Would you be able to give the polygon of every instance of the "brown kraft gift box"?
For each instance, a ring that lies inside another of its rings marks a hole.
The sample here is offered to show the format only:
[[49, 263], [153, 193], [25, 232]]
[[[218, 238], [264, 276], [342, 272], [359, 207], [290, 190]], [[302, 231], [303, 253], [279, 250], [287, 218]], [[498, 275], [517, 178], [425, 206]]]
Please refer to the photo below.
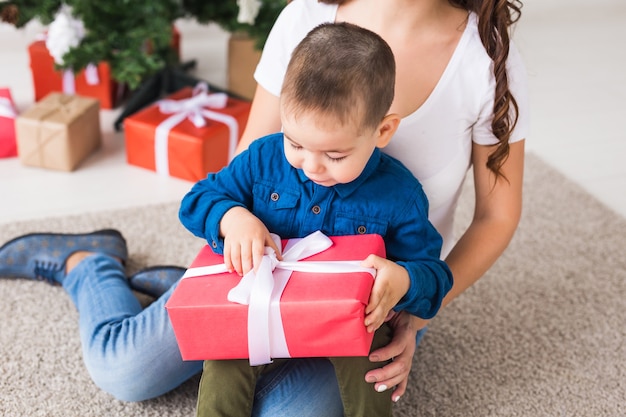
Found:
[[228, 91], [245, 99], [251, 100], [253, 99], [257, 84], [254, 78], [254, 72], [261, 56], [261, 51], [255, 49], [255, 40], [244, 35], [235, 33], [230, 36], [228, 44]]
[[99, 103], [97, 99], [59, 93], [51, 93], [32, 107], [19, 115], [16, 121], [16, 132], [18, 152], [21, 163], [25, 165], [67, 171], [73, 171], [79, 163], [100, 146], [101, 142], [101, 135], [99, 115]]

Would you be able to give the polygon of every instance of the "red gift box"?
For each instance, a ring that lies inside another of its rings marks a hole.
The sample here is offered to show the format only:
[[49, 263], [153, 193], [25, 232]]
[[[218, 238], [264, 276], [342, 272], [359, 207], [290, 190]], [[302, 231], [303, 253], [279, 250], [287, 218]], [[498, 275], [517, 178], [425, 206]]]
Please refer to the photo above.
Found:
[[[110, 66], [105, 62], [101, 62], [88, 70], [83, 70], [73, 76], [67, 72], [68, 79], [64, 80], [66, 72], [55, 70], [54, 58], [49, 53], [45, 40], [39, 40], [32, 43], [29, 47], [30, 64], [32, 73], [35, 96], [35, 101], [38, 101], [52, 92], [61, 92], [95, 98], [99, 100], [101, 109], [114, 109], [124, 97], [125, 87], [112, 79]], [[180, 49], [181, 35], [176, 27], [172, 27], [172, 38], [171, 45], [176, 54], [180, 59]], [[87, 76], [87, 71], [97, 71], [97, 79], [93, 80]], [[65, 85], [68, 81], [74, 85], [70, 88]]]
[[126, 141], [127, 162], [163, 174], [195, 182], [206, 177], [208, 172], [216, 172], [228, 164], [234, 153], [236, 145], [247, 122], [251, 103], [220, 94], [207, 94], [206, 85], [200, 85], [195, 88], [187, 87], [148, 107], [124, 119], [124, 129]]
[[7, 88], [0, 88], [0, 158], [17, 156], [17, 150], [15, 128], [15, 120], [18, 114], [13, 101], [10, 90]]
[[86, 74], [86, 70], [82, 70], [78, 74], [74, 75], [74, 91], [68, 91], [64, 86], [64, 71], [55, 70], [54, 58], [50, 54], [47, 48], [44, 40], [39, 40], [32, 43], [29, 47], [30, 64], [32, 73], [35, 96], [35, 102], [40, 100], [52, 92], [58, 92], [75, 93], [83, 96], [95, 98], [99, 100], [101, 109], [111, 109], [115, 107], [118, 96], [120, 96], [118, 83], [112, 80], [110, 67], [107, 63], [102, 62], [95, 66], [98, 78], [97, 83], [90, 83]]
[[[277, 355], [273, 345], [270, 353], [271, 357], [313, 357], [368, 356], [374, 333], [368, 333], [364, 324], [364, 312], [373, 283], [373, 275], [365, 271], [355, 272], [349, 268], [342, 271], [336, 261], [353, 261], [350, 265], [359, 265], [370, 253], [385, 257], [384, 242], [379, 235], [329, 237], [321, 236], [333, 243], [331, 247], [296, 263], [300, 264], [315, 265], [314, 261], [322, 261], [335, 272], [292, 272], [279, 300], [270, 302], [277, 312], [283, 328], [288, 354]], [[223, 264], [223, 257], [213, 253], [209, 246], [204, 246], [166, 304], [183, 360], [232, 359], [252, 358], [248, 334], [249, 306], [252, 315], [252, 300], [250, 306], [228, 301], [228, 292], [242, 280], [236, 273], [192, 276], [204, 273], [201, 267]], [[265, 341], [276, 337], [272, 336], [260, 335]], [[273, 278], [279, 280], [276, 268]], [[298, 241], [303, 239], [293, 239], [282, 243]], [[350, 262], [338, 262], [343, 265]]]

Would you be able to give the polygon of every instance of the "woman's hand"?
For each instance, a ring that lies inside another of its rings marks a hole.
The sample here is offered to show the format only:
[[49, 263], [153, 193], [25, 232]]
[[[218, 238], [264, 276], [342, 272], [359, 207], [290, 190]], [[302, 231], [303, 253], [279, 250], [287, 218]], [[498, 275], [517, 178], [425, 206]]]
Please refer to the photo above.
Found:
[[425, 327], [428, 322], [405, 312], [399, 312], [391, 319], [390, 324], [394, 330], [394, 334], [391, 342], [386, 346], [372, 352], [369, 356], [370, 361], [375, 362], [383, 362], [392, 359], [393, 361], [387, 365], [370, 371], [365, 376], [365, 380], [370, 383], [374, 383], [374, 387], [377, 391], [381, 392], [393, 387], [395, 387], [392, 397], [393, 402], [397, 402], [406, 390], [409, 374], [411, 369], [413, 356], [416, 348], [416, 337], [417, 331]]

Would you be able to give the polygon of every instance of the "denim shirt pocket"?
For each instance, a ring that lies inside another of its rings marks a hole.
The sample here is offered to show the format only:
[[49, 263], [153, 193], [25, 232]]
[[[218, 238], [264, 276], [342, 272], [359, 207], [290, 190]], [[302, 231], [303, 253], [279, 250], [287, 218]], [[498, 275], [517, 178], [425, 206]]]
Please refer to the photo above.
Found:
[[281, 236], [293, 227], [300, 197], [300, 192], [295, 190], [283, 187], [277, 184], [261, 183], [255, 183], [253, 187], [253, 213], [263, 222], [270, 232], [275, 233]]
[[383, 237], [387, 234], [388, 222], [383, 220], [360, 215], [344, 213], [337, 213], [334, 224], [334, 235], [348, 235], [371, 234], [377, 234]]

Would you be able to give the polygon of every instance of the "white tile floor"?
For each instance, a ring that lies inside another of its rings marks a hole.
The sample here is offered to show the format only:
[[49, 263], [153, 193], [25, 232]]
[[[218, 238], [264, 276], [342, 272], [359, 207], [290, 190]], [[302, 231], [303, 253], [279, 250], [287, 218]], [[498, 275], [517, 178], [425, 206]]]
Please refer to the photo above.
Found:
[[[610, 208], [626, 218], [626, 129], [622, 127], [626, 114], [626, 49], [623, 44], [626, 39], [626, 3], [622, 0], [552, 0], [546, 3], [539, 0], [526, 0], [522, 20], [516, 30], [515, 39], [526, 61], [530, 80], [533, 129], [526, 147], [586, 189]], [[123, 134], [114, 132], [112, 125], [121, 109], [101, 112], [104, 141], [103, 148], [88, 159], [72, 174], [22, 166], [17, 158], [0, 159], [0, 224], [14, 221], [179, 200], [192, 184], [185, 181], [158, 176], [152, 172], [126, 164]], [[19, 109], [24, 110], [32, 104], [33, 92], [26, 47], [42, 29], [39, 25], [33, 24], [19, 31], [6, 24], [0, 24], [0, 86], [9, 86]], [[182, 33], [182, 54], [184, 59], [194, 58], [198, 61], [197, 76], [220, 86], [225, 86], [226, 34], [213, 25], [201, 26], [191, 22], [180, 22], [179, 27]]]

